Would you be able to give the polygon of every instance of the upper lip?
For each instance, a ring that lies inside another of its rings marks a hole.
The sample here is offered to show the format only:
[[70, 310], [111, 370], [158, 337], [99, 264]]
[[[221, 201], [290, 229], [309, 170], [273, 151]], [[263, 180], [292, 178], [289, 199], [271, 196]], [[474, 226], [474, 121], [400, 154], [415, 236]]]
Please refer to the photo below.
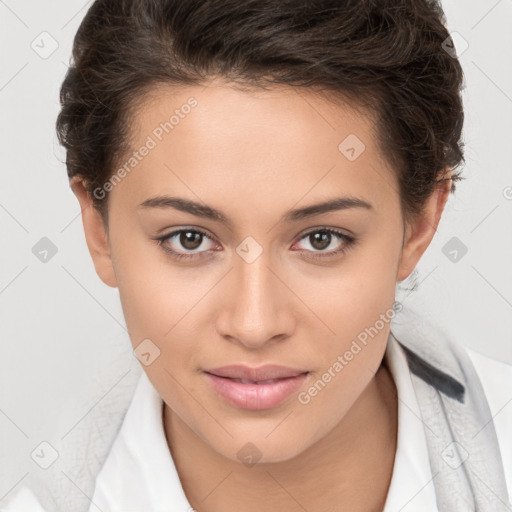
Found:
[[233, 365], [220, 367], [206, 370], [206, 373], [212, 374], [217, 376], [235, 379], [240, 379], [256, 381], [260, 381], [283, 378], [290, 378], [307, 372], [308, 371], [277, 365], [268, 364], [255, 368], [243, 365]]

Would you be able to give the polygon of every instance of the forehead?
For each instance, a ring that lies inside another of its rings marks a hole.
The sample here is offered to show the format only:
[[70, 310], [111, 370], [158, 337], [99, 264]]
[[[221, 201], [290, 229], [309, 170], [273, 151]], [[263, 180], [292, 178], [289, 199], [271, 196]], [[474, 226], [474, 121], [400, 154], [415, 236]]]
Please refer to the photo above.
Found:
[[336, 192], [361, 196], [384, 202], [397, 193], [396, 177], [385, 161], [378, 146], [374, 115], [338, 100], [334, 102], [310, 90], [279, 86], [264, 90], [254, 88], [241, 90], [228, 84], [214, 81], [207, 85], [184, 87], [159, 86], [146, 95], [129, 117], [132, 150], [137, 154], [125, 156], [118, 166], [126, 168], [125, 177], [111, 191], [111, 202], [129, 200], [134, 205], [152, 196], [179, 192], [193, 199], [208, 199], [208, 204], [229, 205], [235, 196], [244, 198], [255, 207], [262, 195], [284, 205], [312, 196], [326, 198]]

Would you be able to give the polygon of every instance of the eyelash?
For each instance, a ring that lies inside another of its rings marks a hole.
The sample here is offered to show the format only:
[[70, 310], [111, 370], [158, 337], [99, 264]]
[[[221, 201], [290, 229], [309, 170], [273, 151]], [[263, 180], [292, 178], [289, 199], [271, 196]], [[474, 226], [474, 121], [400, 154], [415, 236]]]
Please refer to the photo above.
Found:
[[[314, 251], [312, 255], [308, 255], [307, 258], [318, 260], [321, 259], [334, 257], [342, 254], [348, 251], [356, 243], [356, 239], [335, 229], [326, 227], [315, 229], [301, 236], [299, 240], [302, 240], [316, 233], [324, 233], [333, 234], [344, 242], [340, 249], [326, 252], [322, 251]], [[185, 232], [199, 233], [212, 241], [212, 238], [205, 232], [197, 228], [192, 229], [181, 229], [170, 233], [164, 236], [155, 239], [161, 248], [172, 257], [178, 260], [189, 260], [203, 257], [204, 252], [188, 254], [184, 253], [179, 253], [165, 246], [164, 243], [175, 236]], [[312, 252], [303, 250], [298, 252], [302, 254]]]

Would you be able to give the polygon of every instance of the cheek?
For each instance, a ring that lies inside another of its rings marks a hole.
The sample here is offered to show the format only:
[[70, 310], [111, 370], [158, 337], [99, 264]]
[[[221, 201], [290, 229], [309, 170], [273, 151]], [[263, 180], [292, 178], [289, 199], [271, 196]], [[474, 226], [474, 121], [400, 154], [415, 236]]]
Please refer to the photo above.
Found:
[[[312, 280], [308, 280], [300, 290], [313, 311], [315, 311], [329, 330], [320, 322], [312, 323], [308, 326], [311, 330], [311, 339], [321, 339], [315, 356], [321, 363], [318, 377], [322, 381], [317, 385], [321, 387], [323, 382], [328, 382], [329, 389], [318, 402], [339, 400], [343, 397], [348, 398], [352, 397], [356, 398], [380, 365], [386, 346], [392, 319], [396, 314], [393, 309], [396, 285], [396, 269], [399, 258], [400, 238], [381, 236], [351, 254], [337, 270], [331, 273], [329, 279], [318, 280], [318, 287], [312, 287]], [[313, 337], [321, 330], [324, 335]]]
[[196, 370], [200, 343], [205, 337], [205, 332], [199, 332], [204, 324], [204, 319], [211, 318], [203, 308], [207, 306], [208, 290], [213, 288], [218, 277], [212, 272], [177, 266], [170, 261], [163, 250], [148, 240], [137, 241], [136, 236], [126, 234], [126, 238], [119, 236], [111, 245], [115, 252], [116, 274], [122, 307], [132, 346], [137, 351], [137, 347], [147, 347], [160, 355], [152, 363], [144, 368], [150, 377], [167, 398], [172, 397], [179, 389], [179, 385], [173, 381], [169, 373], [183, 381], [183, 375]]
[[[322, 319], [336, 333], [326, 336], [318, 337], [321, 341], [314, 352], [318, 370], [314, 375], [311, 383], [298, 397], [300, 416], [304, 421], [312, 417], [322, 418], [321, 425], [315, 435], [320, 435], [336, 425], [343, 417], [365, 389], [380, 366], [385, 351], [392, 319], [396, 316], [393, 309], [395, 288], [394, 273], [390, 271], [389, 261], [377, 258], [371, 266], [368, 261], [361, 260], [358, 266], [354, 265], [353, 271], [330, 281], [325, 292], [329, 300], [318, 301], [316, 311], [322, 312]], [[312, 332], [312, 338], [323, 326], [317, 327]]]
[[[164, 294], [162, 288], [162, 274], [156, 275], [154, 270], [139, 266], [129, 278], [118, 279], [118, 285], [123, 311], [128, 329], [133, 343], [140, 338], [153, 338], [160, 339], [175, 323], [172, 312], [176, 310], [178, 294], [173, 289]], [[128, 270], [125, 266], [124, 273]]]
[[326, 334], [341, 341], [357, 336], [362, 330], [373, 325], [379, 318], [380, 314], [384, 313], [392, 307], [395, 298], [396, 282], [396, 270], [399, 259], [400, 238], [396, 237], [375, 236], [363, 242], [360, 246], [353, 249], [342, 258], [339, 265], [328, 268], [317, 268], [304, 272], [297, 269], [290, 278], [294, 284], [294, 290], [330, 329], [325, 328]]
[[119, 222], [110, 230], [113, 234], [111, 241], [112, 255], [122, 308], [131, 339], [134, 347], [142, 340], [148, 338], [154, 341], [160, 347], [166, 334], [183, 314], [183, 283], [178, 279], [174, 279], [169, 272], [170, 266], [166, 264], [165, 257], [159, 254], [160, 249], [142, 234], [134, 235], [128, 228], [128, 223]]

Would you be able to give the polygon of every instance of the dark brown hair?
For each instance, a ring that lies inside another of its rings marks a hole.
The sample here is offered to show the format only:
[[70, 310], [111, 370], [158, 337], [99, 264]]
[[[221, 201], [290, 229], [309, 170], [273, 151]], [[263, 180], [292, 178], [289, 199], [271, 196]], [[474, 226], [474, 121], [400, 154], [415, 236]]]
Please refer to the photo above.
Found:
[[443, 11], [436, 0], [96, 0], [88, 11], [75, 36], [71, 63], [60, 91], [61, 108], [56, 124], [59, 140], [65, 148], [68, 177], [80, 176], [85, 179], [95, 205], [107, 223], [107, 200], [98, 199], [91, 191], [103, 186], [115, 171], [116, 163], [130, 151], [130, 116], [151, 89], [159, 84], [199, 85], [214, 77], [222, 77], [239, 86], [262, 87], [280, 84], [334, 93], [333, 97], [344, 99], [369, 109], [374, 114], [376, 134], [383, 153], [398, 174], [402, 209], [405, 215], [418, 213], [447, 169], [452, 171], [452, 192], [456, 181], [462, 179], [455, 169], [464, 161], [461, 137], [464, 115], [461, 95], [463, 71], [455, 55], [446, 50], [451, 41]]

